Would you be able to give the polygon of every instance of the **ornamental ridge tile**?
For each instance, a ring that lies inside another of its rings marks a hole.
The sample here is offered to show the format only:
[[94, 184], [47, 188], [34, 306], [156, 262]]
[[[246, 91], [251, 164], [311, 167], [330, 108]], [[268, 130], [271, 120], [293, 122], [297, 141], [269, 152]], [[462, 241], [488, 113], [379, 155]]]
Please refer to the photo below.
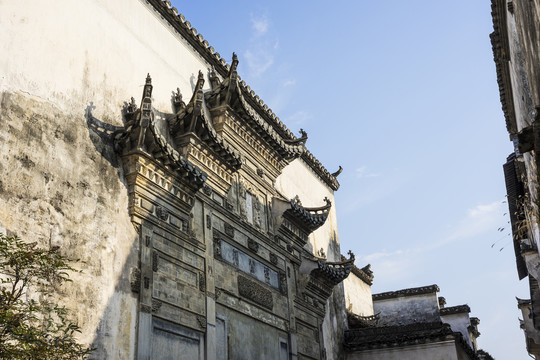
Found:
[[404, 289], [396, 291], [393, 291], [375, 294], [372, 295], [372, 299], [375, 301], [388, 299], [400, 297], [413, 296], [432, 293], [436, 293], [440, 291], [439, 287], [435, 284], [433, 285], [420, 287]]
[[469, 306], [465, 304], [466, 305], [461, 305], [449, 307], [442, 308], [439, 312], [441, 316], [451, 315], [455, 314], [464, 313], [470, 313], [470, 311], [471, 311]]

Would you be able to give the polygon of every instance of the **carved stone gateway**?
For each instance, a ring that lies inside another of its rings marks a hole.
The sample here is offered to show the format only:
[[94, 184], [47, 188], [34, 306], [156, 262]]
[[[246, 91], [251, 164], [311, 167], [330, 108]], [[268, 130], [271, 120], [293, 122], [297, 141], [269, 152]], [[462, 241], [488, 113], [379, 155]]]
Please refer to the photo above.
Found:
[[[134, 99], [126, 106], [126, 130], [115, 135], [116, 147], [122, 161], [129, 193], [129, 209], [133, 223], [139, 231], [139, 267], [131, 270], [130, 285], [139, 298], [139, 358], [151, 358], [157, 343], [167, 348], [199, 350], [214, 332], [208, 333], [208, 323], [214, 324], [217, 317], [224, 320], [245, 316], [260, 330], [254, 334], [273, 334], [277, 337], [290, 333], [291, 326], [300, 318], [303, 325], [297, 325], [299, 347], [291, 349], [295, 354], [317, 359], [324, 352], [318, 334], [325, 315], [325, 303], [334, 286], [348, 275], [348, 265], [320, 262], [307, 281], [297, 272], [290, 272], [291, 267], [297, 269], [305, 262], [303, 254], [310, 234], [325, 223], [331, 206], [330, 200], [325, 199], [326, 205], [315, 208], [304, 207], [298, 197], [289, 201], [280, 198], [273, 184], [285, 165], [303, 153], [307, 134], [302, 131], [302, 137], [296, 138], [276, 122], [263, 116], [239, 85], [236, 70], [238, 62], [234, 57], [232, 66], [222, 81], [216, 74], [212, 79], [212, 91], [203, 93], [204, 77], [200, 71], [191, 101], [185, 104], [178, 89], [173, 96], [175, 113], [157, 118], [152, 105], [152, 79], [147, 75], [140, 108]], [[212, 118], [208, 119], [204, 109], [203, 97], [207, 100]], [[308, 342], [315, 335], [315, 349]], [[208, 314], [208, 304], [216, 311]], [[231, 348], [231, 356], [235, 356], [237, 349]], [[168, 341], [181, 341], [178, 346]]]

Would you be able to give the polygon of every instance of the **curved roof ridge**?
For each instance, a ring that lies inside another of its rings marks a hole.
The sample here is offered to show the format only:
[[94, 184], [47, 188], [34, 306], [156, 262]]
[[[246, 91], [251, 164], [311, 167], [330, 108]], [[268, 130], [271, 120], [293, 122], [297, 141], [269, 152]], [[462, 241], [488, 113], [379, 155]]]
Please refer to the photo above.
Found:
[[335, 176], [329, 172], [319, 160], [306, 148], [301, 157], [315, 172], [332, 190], [336, 191], [339, 189], [340, 185], [337, 179], [337, 175]]
[[[156, 10], [160, 12], [164, 19], [180, 33], [214, 68], [224, 79], [227, 75], [231, 67], [221, 55], [220, 53], [216, 51], [196, 28], [173, 6], [169, 0], [147, 0]], [[251, 88], [247, 83], [238, 76], [237, 78], [240, 90], [249, 96], [246, 98], [258, 108], [256, 112], [263, 114], [265, 119], [270, 126], [284, 138], [288, 138], [288, 140], [299, 140], [277, 116]], [[303, 159], [332, 190], [337, 191], [339, 188], [339, 183], [335, 177], [327, 171], [325, 167], [306, 149], [302, 154]]]
[[[172, 6], [171, 2], [167, 0], [149, 0], [149, 3], [162, 13], [167, 21], [185, 37], [191, 44], [195, 46], [206, 55], [206, 60], [212, 63], [217, 71], [223, 76], [226, 76], [231, 67], [221, 55], [221, 54], [214, 49], [204, 37], [176, 8]], [[271, 109], [239, 76], [239, 84], [244, 92], [249, 95], [250, 100], [257, 106], [262, 113], [266, 115], [274, 127], [277, 127], [283, 134], [281, 135], [290, 139], [288, 140], [297, 140], [296, 137], [276, 115]]]

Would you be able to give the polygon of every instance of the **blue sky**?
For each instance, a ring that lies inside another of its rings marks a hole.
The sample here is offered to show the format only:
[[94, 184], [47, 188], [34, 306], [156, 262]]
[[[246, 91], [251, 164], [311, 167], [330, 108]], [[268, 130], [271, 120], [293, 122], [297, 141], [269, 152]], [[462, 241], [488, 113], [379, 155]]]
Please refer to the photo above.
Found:
[[276, 2], [255, 1], [215, 2], [172, 1], [174, 5], [223, 57], [229, 60], [234, 50], [239, 56], [239, 74], [295, 134], [301, 127], [309, 133], [308, 147], [331, 172], [344, 167], [336, 197], [340, 241], [343, 254], [350, 248], [357, 256], [358, 267], [370, 262], [375, 275], [373, 293], [437, 283], [449, 306], [467, 303], [481, 321], [479, 345], [499, 359], [528, 359], [523, 334], [519, 328], [516, 297], [529, 298], [526, 281], [518, 282], [509, 228], [502, 165], [512, 149], [501, 110], [489, 35], [492, 30], [490, 1], [450, 2], [424, 0], [394, 1]]

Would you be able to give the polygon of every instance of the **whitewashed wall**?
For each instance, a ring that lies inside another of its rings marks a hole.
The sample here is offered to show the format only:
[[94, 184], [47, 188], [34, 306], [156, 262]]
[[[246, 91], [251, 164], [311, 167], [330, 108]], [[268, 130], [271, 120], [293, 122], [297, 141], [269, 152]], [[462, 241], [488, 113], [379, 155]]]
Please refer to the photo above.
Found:
[[374, 315], [374, 311], [372, 297], [371, 286], [367, 284], [355, 275], [352, 272], [344, 282], [344, 287], [347, 310], [357, 315], [366, 316]]
[[98, 347], [93, 356], [97, 359], [126, 359], [135, 357], [136, 299], [129, 287], [129, 269], [137, 264], [136, 254], [137, 234], [129, 219], [127, 193], [112, 147], [88, 129], [86, 114], [89, 108], [94, 118], [113, 125], [121, 126], [121, 106], [133, 96], [139, 104], [147, 72], [152, 75], [154, 105], [159, 111], [171, 112], [171, 92], [178, 87], [189, 101], [199, 69], [205, 73], [209, 65], [144, 1], [110, 0], [37, 0], [32, 2], [0, 1], [0, 185], [0, 227], [29, 241], [39, 241], [41, 246], [59, 245], [65, 254], [84, 260], [83, 273], [73, 275], [73, 283], [66, 286], [64, 300], [82, 326], [81, 341]]

